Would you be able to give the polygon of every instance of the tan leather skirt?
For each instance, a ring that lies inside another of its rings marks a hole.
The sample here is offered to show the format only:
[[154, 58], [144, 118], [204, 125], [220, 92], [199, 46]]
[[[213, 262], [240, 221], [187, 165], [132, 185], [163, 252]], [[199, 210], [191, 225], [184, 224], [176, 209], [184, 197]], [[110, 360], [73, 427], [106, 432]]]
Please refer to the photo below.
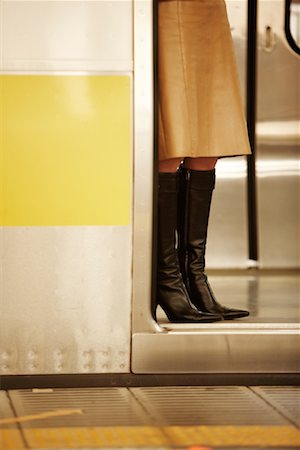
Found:
[[227, 156], [249, 154], [250, 150], [240, 91], [233, 46], [224, 0], [159, 0], [159, 160], [177, 157]]

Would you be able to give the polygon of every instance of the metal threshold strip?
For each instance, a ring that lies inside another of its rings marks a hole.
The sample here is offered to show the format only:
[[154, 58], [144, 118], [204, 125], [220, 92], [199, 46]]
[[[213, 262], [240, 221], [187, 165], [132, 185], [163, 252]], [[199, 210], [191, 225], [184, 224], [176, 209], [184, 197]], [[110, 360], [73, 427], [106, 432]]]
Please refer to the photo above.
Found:
[[232, 334], [263, 333], [273, 333], [280, 334], [284, 333], [291, 334], [300, 334], [300, 324], [293, 322], [284, 322], [280, 323], [276, 322], [244, 323], [228, 323], [224, 322], [220, 324], [202, 324], [196, 328], [194, 324], [161, 324], [162, 330], [172, 334], [179, 333], [194, 333], [203, 335], [204, 333], [215, 334], [221, 333]]
[[223, 323], [219, 325], [203, 324], [196, 328], [194, 324], [163, 324], [161, 333], [137, 333], [133, 335], [133, 348], [132, 371], [136, 373], [253, 373], [300, 373], [300, 336], [299, 323], [250, 323], [244, 324], [240, 323], [232, 324]]

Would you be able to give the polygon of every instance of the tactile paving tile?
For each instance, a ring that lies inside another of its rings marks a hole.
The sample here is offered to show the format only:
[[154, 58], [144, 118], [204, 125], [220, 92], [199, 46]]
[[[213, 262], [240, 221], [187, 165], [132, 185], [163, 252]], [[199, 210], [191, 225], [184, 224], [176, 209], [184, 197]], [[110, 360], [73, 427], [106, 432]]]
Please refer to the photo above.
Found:
[[131, 390], [155, 422], [161, 425], [289, 425], [288, 421], [275, 410], [249, 389], [245, 387], [174, 387], [154, 388], [143, 387], [139, 388], [131, 388]]
[[62, 416], [44, 418], [40, 420], [35, 420], [27, 421], [22, 423], [22, 428], [75, 427], [86, 427], [140, 425], [147, 425], [149, 420], [142, 408], [134, 397], [126, 388], [95, 388], [73, 389], [70, 388], [66, 389], [38, 390], [34, 392], [27, 390], [20, 390], [8, 391], [15, 409], [18, 416], [26, 416], [34, 414], [39, 414], [56, 411], [62, 411], [70, 409], [82, 410], [82, 414], [73, 414]]
[[15, 429], [7, 428], [2, 428], [1, 426], [0, 431], [0, 449], [3, 450], [18, 450], [26, 448], [24, 444], [20, 433], [19, 430]]
[[160, 429], [153, 427], [139, 427], [105, 427], [101, 428], [97, 427], [91, 428], [50, 428], [27, 429], [23, 431], [30, 448], [48, 449], [57, 448], [69, 449], [67, 448], [85, 448], [89, 447], [98, 448], [132, 448], [163, 447], [168, 446], [169, 442]]
[[255, 387], [251, 389], [273, 406], [282, 414], [287, 418], [293, 423], [300, 426], [300, 387], [294, 386], [284, 386], [280, 387], [274, 386], [269, 386], [265, 387]]
[[213, 446], [213, 448], [245, 445], [250, 448], [255, 446], [264, 447], [281, 448], [294, 447], [299, 448], [300, 440], [300, 434], [298, 430], [290, 426], [193, 426], [172, 427], [121, 427], [87, 428], [28, 429], [24, 430], [25, 436], [30, 448], [48, 449], [57, 448], [85, 448], [89, 447], [98, 448], [142, 448], [146, 449], [151, 448], [185, 448], [195, 446]]
[[175, 446], [211, 445], [216, 447], [229, 446], [236, 445], [234, 446], [246, 445], [249, 447], [257, 446], [266, 447], [277, 447], [294, 446], [298, 447], [300, 444], [300, 434], [298, 430], [290, 426], [206, 426], [183, 426], [178, 427], [165, 427], [166, 433], [170, 438]]

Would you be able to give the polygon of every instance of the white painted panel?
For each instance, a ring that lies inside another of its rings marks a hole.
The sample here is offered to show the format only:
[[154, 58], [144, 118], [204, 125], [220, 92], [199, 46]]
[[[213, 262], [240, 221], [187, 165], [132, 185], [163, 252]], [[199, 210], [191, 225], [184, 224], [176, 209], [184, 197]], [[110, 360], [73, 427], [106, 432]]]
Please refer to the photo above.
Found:
[[0, 374], [124, 372], [129, 372], [130, 344], [131, 284], [131, 226], [126, 227], [11, 227], [1, 228], [0, 235], [1, 251], [0, 256], [2, 277], [0, 295], [1, 320], [0, 325]]
[[70, 1], [2, 1], [2, 53], [1, 58], [2, 70], [117, 70], [128, 71], [132, 69], [132, 4], [131, 0], [113, 1]]

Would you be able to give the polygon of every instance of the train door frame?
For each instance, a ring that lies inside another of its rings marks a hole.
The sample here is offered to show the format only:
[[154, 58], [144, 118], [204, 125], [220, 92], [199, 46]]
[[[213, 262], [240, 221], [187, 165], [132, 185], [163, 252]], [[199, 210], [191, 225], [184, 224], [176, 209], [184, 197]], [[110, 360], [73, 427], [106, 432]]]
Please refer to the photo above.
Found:
[[[155, 153], [153, 157], [153, 145], [157, 145], [157, 95], [155, 88], [157, 82], [156, 63], [152, 66], [152, 57], [156, 61], [157, 29], [152, 27], [153, 19], [157, 17], [157, 0], [135, 1], [134, 32], [135, 83], [135, 163], [134, 208], [135, 212], [134, 227], [133, 280], [132, 352], [131, 369], [135, 374], [192, 373], [297, 373], [300, 369], [298, 364], [299, 332], [297, 324], [231, 323], [221, 327], [216, 324], [202, 324], [198, 327], [188, 324], [161, 326], [154, 320], [150, 305], [152, 304], [152, 288], [154, 279], [152, 254], [154, 249], [155, 231], [153, 214], [155, 210], [155, 180], [151, 174], [158, 168]], [[249, 20], [255, 23], [256, 3], [251, 0], [248, 4], [252, 15]], [[255, 71], [255, 45], [253, 45], [249, 56], [252, 66], [249, 70]], [[252, 104], [248, 113], [253, 120], [255, 105]], [[252, 243], [252, 252], [255, 258], [257, 252]], [[255, 121], [252, 125], [253, 138], [255, 131]], [[284, 24], [284, 8], [282, 11]], [[273, 350], [276, 345], [276, 354]]]

